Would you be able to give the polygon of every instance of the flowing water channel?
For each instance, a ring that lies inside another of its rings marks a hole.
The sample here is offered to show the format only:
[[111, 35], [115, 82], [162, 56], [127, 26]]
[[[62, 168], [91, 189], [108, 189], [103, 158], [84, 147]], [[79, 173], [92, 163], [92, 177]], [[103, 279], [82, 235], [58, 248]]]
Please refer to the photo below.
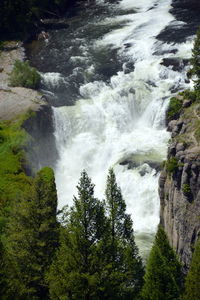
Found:
[[[97, 197], [104, 198], [105, 183], [108, 169], [113, 167], [127, 205], [128, 212], [132, 215], [136, 240], [144, 257], [148, 252], [159, 221], [159, 204], [158, 189], [159, 165], [166, 158], [167, 144], [170, 136], [165, 127], [165, 113], [170, 97], [192, 84], [186, 79], [187, 61], [190, 57], [193, 37], [186, 37], [178, 43], [166, 39], [170, 27], [173, 32], [180, 29], [185, 23], [176, 20], [170, 11], [171, 0], [122, 0], [116, 4], [100, 1], [81, 10], [78, 15], [70, 19], [68, 28], [49, 31], [49, 40], [36, 42], [29, 52], [29, 56], [32, 62], [41, 72], [43, 79], [41, 90], [47, 95], [53, 106], [56, 143], [59, 156], [55, 169], [56, 182], [58, 191], [59, 207], [72, 204], [73, 195], [76, 194], [76, 186], [82, 170], [86, 169], [96, 186], [95, 191]], [[166, 38], [164, 30], [167, 26]]]

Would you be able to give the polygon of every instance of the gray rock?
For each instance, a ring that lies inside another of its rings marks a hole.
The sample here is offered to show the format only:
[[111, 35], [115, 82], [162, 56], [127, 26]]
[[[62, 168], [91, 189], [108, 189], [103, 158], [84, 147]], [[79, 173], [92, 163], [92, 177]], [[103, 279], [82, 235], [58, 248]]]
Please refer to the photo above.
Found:
[[185, 149], [185, 147], [183, 143], [178, 143], [176, 146], [176, 151], [179, 152], [180, 151], [184, 151]]
[[176, 126], [177, 122], [176, 120], [173, 120], [169, 122], [168, 125], [167, 129], [168, 131], [172, 131], [175, 126]]
[[164, 188], [165, 183], [167, 176], [166, 172], [164, 171], [162, 171], [159, 178], [159, 186], [160, 188]]
[[183, 158], [184, 154], [184, 151], [180, 151], [176, 152], [176, 153], [175, 157], [179, 159]]
[[184, 100], [183, 105], [184, 109], [185, 108], [189, 107], [192, 103], [192, 101], [190, 100]]

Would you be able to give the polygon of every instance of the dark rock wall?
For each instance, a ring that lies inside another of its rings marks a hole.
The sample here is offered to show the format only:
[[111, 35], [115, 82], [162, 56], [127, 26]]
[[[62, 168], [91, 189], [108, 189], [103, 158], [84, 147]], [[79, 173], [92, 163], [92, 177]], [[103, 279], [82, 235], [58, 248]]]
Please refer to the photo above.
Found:
[[28, 166], [27, 164], [27, 173], [33, 174], [41, 168], [47, 166], [54, 167], [55, 163], [57, 159], [57, 154], [54, 133], [52, 108], [47, 105], [42, 105], [37, 111], [33, 113], [31, 117], [26, 120], [23, 125], [24, 129], [26, 130], [29, 135], [29, 140], [25, 150], [26, 150]]
[[161, 211], [160, 215], [161, 221], [169, 238], [171, 244], [183, 262], [184, 270], [187, 271], [190, 263], [194, 244], [200, 234], [200, 149], [199, 142], [195, 137], [195, 124], [198, 124], [199, 120], [199, 115], [196, 114], [199, 112], [199, 105], [192, 105], [191, 107], [183, 110], [183, 112], [178, 120], [173, 120], [169, 123], [168, 128], [172, 134], [172, 138], [171, 143], [168, 149], [168, 160], [173, 157], [177, 158], [178, 165], [172, 173], [167, 172], [166, 166], [161, 173], [159, 181], [159, 191], [161, 206]]

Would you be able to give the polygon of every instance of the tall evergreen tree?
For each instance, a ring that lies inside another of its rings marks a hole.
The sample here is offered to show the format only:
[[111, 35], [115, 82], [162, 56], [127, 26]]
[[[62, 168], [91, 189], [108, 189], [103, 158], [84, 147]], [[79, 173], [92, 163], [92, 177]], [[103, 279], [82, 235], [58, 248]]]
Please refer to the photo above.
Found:
[[194, 46], [192, 50], [192, 57], [191, 61], [192, 67], [191, 72], [190, 70], [189, 75], [195, 75], [196, 77], [196, 79], [194, 81], [195, 90], [200, 90], [200, 28], [197, 32], [196, 38], [195, 39]]
[[34, 186], [30, 190], [29, 195], [15, 204], [12, 210], [7, 231], [7, 243], [6, 247], [7, 255], [8, 276], [9, 278], [8, 282], [10, 294], [9, 299], [48, 299], [48, 289], [45, 280], [45, 274], [49, 267], [53, 257], [55, 250], [58, 245], [58, 224], [56, 219], [57, 201], [57, 196], [53, 171], [49, 168], [43, 168], [37, 175], [34, 182]]
[[94, 197], [94, 186], [85, 171], [83, 171], [77, 188], [78, 190], [78, 198], [74, 197], [74, 204], [71, 210], [69, 220], [67, 227], [62, 229], [61, 236], [61, 246], [57, 252], [55, 260], [47, 277], [50, 287], [50, 293], [51, 299], [75, 299], [80, 300], [99, 299], [99, 274], [101, 257], [98, 254], [99, 245], [102, 241], [106, 225], [106, 221], [103, 204], [99, 200]]
[[131, 218], [126, 212], [126, 205], [121, 193], [121, 189], [117, 186], [115, 174], [111, 168], [107, 177], [106, 196], [106, 201], [109, 224], [108, 228], [107, 251], [105, 255], [107, 262], [105, 269], [107, 272], [107, 280], [104, 281], [106, 285], [105, 290], [106, 299], [132, 299], [136, 298], [141, 288], [143, 281], [143, 268], [141, 259], [138, 253], [138, 249], [135, 243], [134, 238], [133, 226]]
[[142, 299], [147, 300], [178, 300], [180, 296], [182, 279], [181, 266], [178, 260], [174, 251], [170, 246], [166, 235], [164, 230], [162, 226], [159, 226], [155, 239], [154, 244], [150, 253], [146, 268], [146, 272], [144, 278], [145, 281], [142, 292]]
[[196, 244], [192, 259], [190, 268], [188, 273], [186, 277], [185, 286], [185, 290], [183, 298], [183, 300], [191, 300], [189, 299], [195, 300], [199, 300], [200, 298], [200, 239], [199, 239]]

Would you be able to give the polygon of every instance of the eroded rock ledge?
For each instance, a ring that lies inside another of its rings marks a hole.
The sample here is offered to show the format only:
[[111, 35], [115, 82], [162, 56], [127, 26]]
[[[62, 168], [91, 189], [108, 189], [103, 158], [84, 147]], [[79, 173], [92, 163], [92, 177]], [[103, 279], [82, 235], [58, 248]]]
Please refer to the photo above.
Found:
[[[187, 271], [190, 263], [194, 244], [200, 234], [200, 104], [195, 102], [193, 103], [189, 100], [182, 99], [182, 106], [180, 115], [178, 119], [169, 121], [168, 128], [171, 133], [172, 138], [168, 150], [168, 159], [162, 172], [161, 173], [159, 181], [159, 192], [161, 204], [161, 220], [171, 244], [183, 262], [184, 270]], [[168, 167], [171, 162], [170, 168]]]
[[57, 153], [55, 143], [55, 139], [53, 133], [54, 130], [53, 125], [52, 109], [44, 99], [44, 98], [40, 92], [34, 90], [21, 87], [13, 87], [9, 86], [9, 74], [12, 70], [16, 59], [21, 60], [25, 59], [24, 50], [20, 42], [10, 42], [7, 47], [6, 50], [2, 51], [0, 57], [0, 121], [13, 120], [19, 116], [29, 112], [29, 118], [22, 124], [28, 135], [28, 142], [25, 148], [27, 157], [26, 174], [31, 175], [44, 166], [49, 166], [53, 167], [53, 163], [55, 163], [57, 157]]

